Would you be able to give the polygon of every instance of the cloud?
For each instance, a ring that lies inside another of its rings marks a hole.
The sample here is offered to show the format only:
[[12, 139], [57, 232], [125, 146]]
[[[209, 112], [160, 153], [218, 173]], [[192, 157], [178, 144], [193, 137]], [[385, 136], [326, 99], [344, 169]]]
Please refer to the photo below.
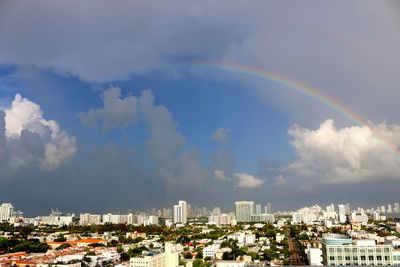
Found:
[[227, 129], [220, 127], [212, 134], [212, 138], [218, 142], [222, 144], [227, 143], [229, 139], [230, 129]]
[[3, 168], [14, 170], [32, 165], [34, 165], [45, 171], [51, 171], [55, 169], [59, 166], [70, 161], [75, 155], [77, 151], [75, 138], [68, 135], [65, 131], [61, 130], [57, 122], [50, 120], [46, 120], [43, 116], [43, 112], [39, 105], [17, 94], [14, 99], [10, 108], [1, 111], [0, 120], [0, 153], [2, 150], [2, 160]]
[[119, 127], [123, 128], [128, 126], [132, 123], [136, 121], [137, 117], [137, 101], [136, 97], [132, 96], [121, 98], [121, 90], [119, 87], [115, 87], [111, 86], [101, 94], [103, 101], [103, 108], [97, 109], [90, 109], [87, 113], [82, 112], [78, 114], [78, 116], [83, 124], [90, 127], [98, 127], [98, 122], [102, 123], [102, 128], [105, 132], [113, 128], [117, 128]]
[[215, 170], [214, 172], [214, 176], [215, 178], [220, 180], [222, 181], [226, 181], [230, 180], [230, 178], [226, 176], [225, 177], [224, 171], [219, 170]]
[[265, 181], [255, 177], [249, 174], [245, 173], [234, 173], [233, 175], [238, 179], [238, 183], [235, 186], [239, 188], [256, 188], [261, 187], [264, 183]]
[[319, 179], [323, 182], [338, 183], [350, 183], [378, 179], [398, 179], [400, 171], [400, 158], [397, 150], [400, 144], [400, 125], [388, 125], [384, 123], [377, 125], [344, 127], [338, 130], [334, 125], [333, 120], [326, 120], [315, 130], [311, 130], [300, 127], [296, 125], [289, 130], [289, 134], [292, 138], [291, 143], [298, 157], [297, 160], [288, 166], [288, 170], [298, 176]]
[[[226, 4], [213, 5], [213, 1], [202, 3], [191, 3], [179, 0], [170, 2], [159, 1], [155, 4], [124, 1], [117, 6], [104, 1], [96, 1], [96, 12], [92, 12], [93, 4], [86, 3], [68, 2], [52, 3], [48, 1], [39, 1], [36, 5], [16, 3], [10, 3], [2, 15], [2, 25], [0, 33], [5, 39], [0, 45], [0, 62], [21, 65], [32, 65], [43, 68], [51, 68], [59, 73], [76, 75], [87, 81], [107, 81], [126, 78], [133, 73], [143, 72], [171, 61], [191, 57], [219, 57], [227, 48], [230, 43], [239, 40], [242, 35], [243, 27], [233, 20], [241, 13], [241, 8], [233, 8]], [[235, 18], [224, 19], [230, 13], [235, 13]], [[40, 31], [43, 27], [47, 29], [46, 33]], [[214, 9], [210, 17], [208, 10]], [[24, 18], [23, 22], [15, 18]]]
[[[204, 1], [200, 2], [170, 1], [159, 1], [155, 4], [124, 1], [118, 5], [111, 5], [106, 1], [96, 1], [96, 12], [92, 12], [92, 3], [54, 2], [44, 0], [32, 3], [13, 1], [2, 7], [0, 35], [4, 38], [0, 44], [0, 63], [51, 69], [62, 75], [73, 74], [86, 81], [105, 81], [127, 79], [133, 74], [142, 74], [172, 63], [184, 61], [206, 61], [216, 63], [234, 63], [277, 73], [282, 76], [310, 85], [350, 107], [356, 112], [374, 121], [385, 119], [396, 121], [399, 110], [396, 100], [400, 97], [398, 88], [400, 52], [397, 48], [400, 41], [397, 8], [391, 1], [383, 3], [373, 1], [337, 2], [318, 4], [308, 1], [301, 6], [279, 1], [259, 1], [252, 5], [239, 1], [232, 5], [230, 1]], [[348, 121], [327, 107], [278, 84], [251, 79], [245, 75], [233, 75], [229, 78], [242, 79], [252, 84], [251, 88], [257, 88], [265, 100], [290, 114], [295, 121], [312, 125], [332, 116], [340, 123]], [[376, 21], [374, 17], [385, 17], [385, 20]], [[321, 112], [314, 112], [317, 107]], [[219, 75], [212, 71], [214, 77]]]
[[146, 123], [148, 124], [150, 132], [150, 137], [147, 143], [148, 150], [151, 158], [154, 162], [157, 175], [165, 179], [165, 183], [168, 190], [177, 192], [189, 188], [197, 188], [205, 184], [209, 175], [201, 163], [201, 157], [199, 153], [195, 148], [184, 150], [185, 138], [176, 130], [176, 124], [170, 111], [164, 106], [160, 106], [154, 105], [154, 96], [152, 92], [148, 90], [142, 92], [139, 102], [140, 111]]

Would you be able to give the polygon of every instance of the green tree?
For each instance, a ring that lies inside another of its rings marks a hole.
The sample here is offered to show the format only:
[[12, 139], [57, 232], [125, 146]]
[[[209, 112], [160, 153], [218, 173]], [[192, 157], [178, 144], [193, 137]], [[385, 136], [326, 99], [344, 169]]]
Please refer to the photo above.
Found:
[[121, 252], [121, 261], [128, 261], [130, 258], [128, 254], [123, 252], [122, 254]]
[[184, 252], [183, 255], [184, 258], [187, 259], [192, 259], [193, 257], [191, 252]]
[[193, 265], [191, 266], [196, 267], [203, 267], [204, 265], [203, 260], [201, 259], [195, 259], [197, 260], [193, 261]]
[[72, 246], [69, 244], [63, 244], [59, 246], [55, 249], [57, 250], [61, 250]]
[[203, 257], [203, 252], [201, 251], [199, 251], [196, 256], [196, 259], [202, 259]]

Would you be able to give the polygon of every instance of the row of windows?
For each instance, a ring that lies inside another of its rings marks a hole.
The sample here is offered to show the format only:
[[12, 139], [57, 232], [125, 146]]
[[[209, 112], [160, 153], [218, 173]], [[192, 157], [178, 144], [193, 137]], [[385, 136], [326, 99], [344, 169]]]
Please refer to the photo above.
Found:
[[390, 248], [389, 247], [381, 248], [367, 248], [369, 249], [363, 248], [343, 248], [339, 247], [333, 248], [335, 247], [330, 247], [329, 250], [329, 252], [334, 253], [335, 251], [338, 253], [344, 252], [347, 253], [353, 252], [367, 253], [365, 252], [372, 253], [376, 252], [378, 253], [383, 252], [387, 253], [390, 252]]
[[[339, 266], [348, 265], [353, 265], [358, 266], [359, 264], [356, 262], [354, 263], [348, 263], [344, 264], [342, 263], [338, 264]], [[362, 263], [359, 265], [365, 266], [366, 265], [367, 265], [366, 263]], [[335, 263], [330, 263], [332, 264], [328, 264], [331, 266], [335, 266]], [[386, 263], [385, 266], [389, 266], [391, 265], [390, 263]], [[373, 265], [375, 264], [373, 263], [369, 263], [371, 264], [368, 264], [368, 266]], [[376, 264], [381, 266], [383, 264], [381, 263]]]
[[353, 260], [357, 260], [359, 259], [363, 261], [367, 259], [367, 257], [369, 261], [373, 261], [376, 260], [380, 261], [384, 259], [384, 260], [388, 261], [390, 260], [390, 256], [385, 256], [377, 255], [376, 257], [372, 255], [367, 256], [363, 255], [361, 256], [344, 256], [346, 257], [340, 256], [330, 256], [329, 259], [333, 261], [333, 260], [337, 259], [338, 260], [342, 260], [344, 259], [348, 261], [352, 259]]
[[396, 261], [400, 261], [400, 255], [393, 255], [393, 260]]

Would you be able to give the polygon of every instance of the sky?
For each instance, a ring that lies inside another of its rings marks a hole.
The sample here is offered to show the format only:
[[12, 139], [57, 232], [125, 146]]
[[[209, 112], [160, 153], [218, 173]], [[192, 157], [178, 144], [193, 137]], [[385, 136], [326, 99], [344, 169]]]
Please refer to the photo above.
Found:
[[53, 207], [65, 212], [118, 212], [169, 207], [183, 198], [195, 206], [220, 207], [224, 210], [233, 210], [233, 201], [250, 200], [263, 204], [271, 202], [274, 210], [293, 210], [306, 205], [350, 202], [355, 206], [368, 207], [398, 201], [400, 182], [400, 49], [400, 5], [395, 1], [263, 1], [150, 1], [119, 1], [117, 5], [106, 1], [1, 1], [0, 8], [0, 202], [9, 202], [29, 215], [47, 214]]

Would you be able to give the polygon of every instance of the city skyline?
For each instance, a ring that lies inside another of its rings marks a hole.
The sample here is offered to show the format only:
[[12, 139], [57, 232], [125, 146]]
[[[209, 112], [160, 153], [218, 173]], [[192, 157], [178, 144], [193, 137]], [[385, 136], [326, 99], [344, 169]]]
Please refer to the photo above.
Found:
[[101, 0], [96, 6], [63, 1], [58, 3], [6, 1], [0, 4], [0, 203], [9, 202], [30, 214], [43, 214], [56, 207], [63, 211], [83, 212], [150, 209], [154, 207], [172, 206], [181, 198], [200, 207], [212, 207], [216, 203], [224, 210], [231, 209], [234, 202], [247, 199], [261, 204], [261, 212], [269, 202], [277, 210], [297, 209], [315, 203], [343, 202], [365, 207], [396, 202], [400, 183], [400, 93], [399, 86], [400, 38], [396, 3], [367, 1], [317, 3], [306, 0], [300, 5], [278, 1], [257, 1], [253, 4], [206, 1], [195, 3], [175, 1], [150, 3], [123, 2], [115, 6]]

